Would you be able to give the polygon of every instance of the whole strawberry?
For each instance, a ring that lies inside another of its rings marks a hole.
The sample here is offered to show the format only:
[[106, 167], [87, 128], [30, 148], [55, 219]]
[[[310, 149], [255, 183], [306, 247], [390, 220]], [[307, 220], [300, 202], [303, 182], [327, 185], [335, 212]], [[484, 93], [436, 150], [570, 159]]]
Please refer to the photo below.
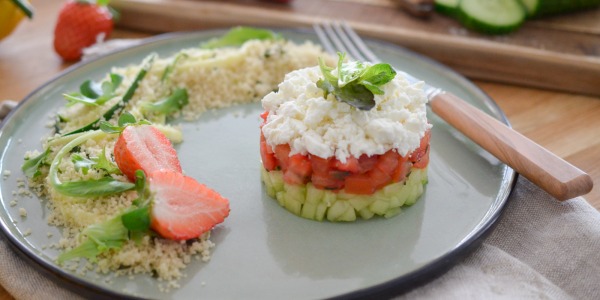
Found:
[[77, 60], [81, 58], [83, 48], [93, 45], [97, 40], [98, 36], [103, 33], [106, 38], [112, 32], [114, 25], [113, 16], [106, 5], [108, 1], [81, 0], [68, 0], [61, 9], [58, 18], [54, 33], [54, 47], [56, 52], [65, 60]]

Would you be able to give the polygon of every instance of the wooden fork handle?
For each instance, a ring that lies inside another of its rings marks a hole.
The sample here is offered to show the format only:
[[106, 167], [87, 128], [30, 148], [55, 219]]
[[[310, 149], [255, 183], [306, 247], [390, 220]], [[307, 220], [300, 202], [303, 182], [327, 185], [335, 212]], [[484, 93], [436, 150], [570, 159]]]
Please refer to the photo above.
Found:
[[431, 99], [430, 104], [433, 111], [443, 119], [500, 160], [556, 198], [561, 201], [585, 194], [591, 191], [593, 184], [591, 177], [587, 174], [514, 130], [454, 95], [450, 93], [442, 93]]

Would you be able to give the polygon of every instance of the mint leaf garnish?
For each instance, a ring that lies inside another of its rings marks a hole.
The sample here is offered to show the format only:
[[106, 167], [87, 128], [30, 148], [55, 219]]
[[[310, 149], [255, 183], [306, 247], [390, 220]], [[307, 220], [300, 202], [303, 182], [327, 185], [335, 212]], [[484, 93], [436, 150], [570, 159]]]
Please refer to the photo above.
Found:
[[334, 69], [326, 65], [321, 58], [319, 61], [319, 66], [324, 77], [317, 82], [317, 86], [325, 91], [325, 97], [329, 94], [333, 94], [337, 100], [348, 104], [360, 110], [370, 110], [375, 106], [374, 95], [376, 94], [380, 95], [384, 93], [380, 87], [392, 80], [396, 76], [396, 71], [388, 64], [380, 63], [372, 65], [368, 63], [356, 61], [345, 62], [345, 53], [338, 53], [337, 75], [334, 75]]

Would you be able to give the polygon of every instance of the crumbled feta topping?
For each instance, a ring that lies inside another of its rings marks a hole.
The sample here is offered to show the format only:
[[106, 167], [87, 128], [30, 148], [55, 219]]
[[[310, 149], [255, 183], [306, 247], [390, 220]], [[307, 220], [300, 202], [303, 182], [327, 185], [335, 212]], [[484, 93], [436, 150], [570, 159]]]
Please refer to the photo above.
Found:
[[396, 149], [399, 154], [406, 155], [420, 146], [420, 140], [431, 126], [427, 121], [426, 114], [427, 99], [424, 94], [421, 83], [411, 84], [402, 76], [398, 74], [393, 80], [381, 87], [384, 91], [384, 95], [375, 95], [376, 106], [368, 111], [359, 110], [345, 103], [337, 101], [334, 95], [329, 95], [325, 99], [323, 90], [317, 87], [316, 83], [322, 76], [319, 67], [312, 67], [290, 72], [279, 86], [279, 90], [269, 94], [262, 99], [263, 108], [269, 112], [266, 123], [262, 128], [267, 144], [273, 147], [280, 144], [289, 144], [291, 148], [291, 155], [299, 153], [304, 155], [308, 153], [324, 158], [335, 157], [344, 163], [349, 156], [358, 157], [363, 154], [370, 155], [382, 154], [391, 149]]

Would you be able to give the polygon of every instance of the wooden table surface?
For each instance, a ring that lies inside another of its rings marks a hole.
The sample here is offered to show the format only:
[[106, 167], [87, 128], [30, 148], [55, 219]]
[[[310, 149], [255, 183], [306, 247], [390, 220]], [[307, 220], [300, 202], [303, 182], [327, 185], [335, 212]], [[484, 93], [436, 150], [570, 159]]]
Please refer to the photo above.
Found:
[[[597, 131], [600, 126], [600, 99], [576, 94], [571, 94], [474, 80], [476, 84], [500, 105], [506, 114], [513, 128], [591, 175], [596, 186], [584, 198], [600, 211], [600, 136]], [[0, 42], [0, 100], [8, 99], [20, 100], [33, 90], [58, 74], [71, 64], [65, 63], [54, 53], [52, 45], [53, 29], [61, 2], [57, 0], [33, 1], [36, 8], [35, 20], [23, 22], [12, 35]], [[148, 33], [116, 29], [111, 38], [138, 38], [148, 36]], [[9, 293], [0, 286], [0, 300], [13, 299]]]

